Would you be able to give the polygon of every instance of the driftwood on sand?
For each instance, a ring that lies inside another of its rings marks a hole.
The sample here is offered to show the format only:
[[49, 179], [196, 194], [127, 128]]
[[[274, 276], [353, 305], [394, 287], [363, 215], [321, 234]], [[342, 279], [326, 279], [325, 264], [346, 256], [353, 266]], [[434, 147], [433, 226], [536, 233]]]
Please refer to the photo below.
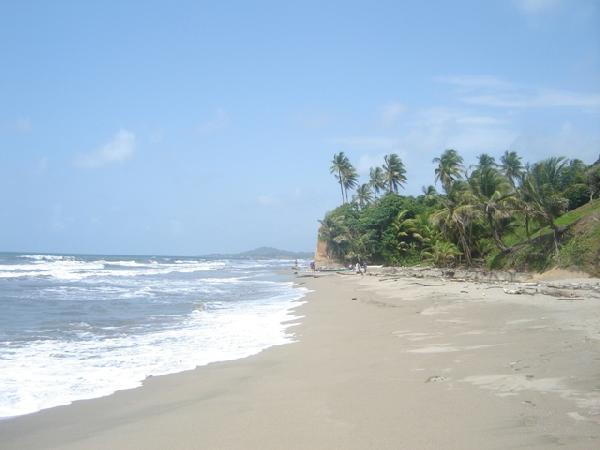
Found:
[[[544, 295], [554, 297], [558, 300], [584, 300], [588, 298], [600, 298], [600, 281], [591, 279], [587, 281], [577, 280], [555, 281], [532, 281], [530, 274], [511, 271], [489, 271], [481, 269], [444, 269], [429, 267], [397, 267], [393, 268], [385, 268], [377, 273], [371, 274], [378, 276], [380, 282], [397, 281], [408, 278], [424, 279], [422, 282], [415, 281], [410, 284], [422, 286], [441, 286], [450, 282], [472, 282], [484, 284], [490, 284], [483, 289], [502, 289], [506, 295]], [[438, 281], [442, 283], [428, 283], [425, 279]]]

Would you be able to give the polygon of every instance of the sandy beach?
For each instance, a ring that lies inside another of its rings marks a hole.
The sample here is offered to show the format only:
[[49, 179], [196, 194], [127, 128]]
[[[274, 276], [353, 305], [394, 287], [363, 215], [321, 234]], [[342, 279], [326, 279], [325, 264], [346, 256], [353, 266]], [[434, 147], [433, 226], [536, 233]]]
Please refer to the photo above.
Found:
[[302, 317], [292, 329], [297, 342], [272, 348], [242, 360], [212, 364], [192, 371], [148, 379], [143, 387], [0, 422], [0, 448], [5, 449], [420, 449], [464, 449], [549, 448], [590, 449], [600, 447], [600, 299], [588, 291], [572, 300], [543, 295], [508, 295], [501, 285], [428, 279], [328, 274], [316, 277], [301, 277], [296, 280], [312, 290], [295, 312]]

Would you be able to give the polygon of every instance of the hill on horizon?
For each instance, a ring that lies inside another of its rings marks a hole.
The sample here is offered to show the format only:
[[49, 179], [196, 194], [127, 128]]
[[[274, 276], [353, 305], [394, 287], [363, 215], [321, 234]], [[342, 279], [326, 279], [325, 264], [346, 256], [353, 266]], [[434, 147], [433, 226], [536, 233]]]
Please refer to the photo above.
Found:
[[314, 252], [296, 252], [279, 249], [272, 247], [263, 246], [250, 250], [234, 254], [216, 254], [206, 255], [212, 258], [219, 257], [257, 259], [309, 259], [314, 257]]

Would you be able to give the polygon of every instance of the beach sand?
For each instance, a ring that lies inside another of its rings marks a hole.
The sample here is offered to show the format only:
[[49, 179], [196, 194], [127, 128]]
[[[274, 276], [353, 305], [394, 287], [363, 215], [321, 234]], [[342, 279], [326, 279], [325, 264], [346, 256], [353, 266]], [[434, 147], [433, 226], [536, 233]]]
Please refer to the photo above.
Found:
[[144, 387], [0, 422], [0, 448], [7, 449], [461, 449], [553, 448], [586, 449], [600, 448], [600, 298], [589, 296], [581, 300], [563, 300], [543, 295], [507, 295], [501, 288], [467, 282], [444, 282], [439, 279], [401, 279], [382, 281], [382, 277], [328, 274], [317, 278], [297, 278], [313, 291], [295, 312], [303, 317], [292, 329], [298, 342], [270, 349], [243, 360], [213, 364], [183, 373], [148, 379]]

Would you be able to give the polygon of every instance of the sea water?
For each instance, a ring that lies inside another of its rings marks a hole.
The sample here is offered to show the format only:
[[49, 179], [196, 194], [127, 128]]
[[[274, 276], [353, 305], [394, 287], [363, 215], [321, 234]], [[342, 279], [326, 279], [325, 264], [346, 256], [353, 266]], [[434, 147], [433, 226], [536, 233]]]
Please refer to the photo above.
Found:
[[253, 355], [270, 346], [292, 342], [290, 320], [295, 318], [292, 309], [304, 295], [305, 289], [293, 285], [281, 272], [294, 264], [288, 260], [229, 260], [182, 257], [37, 255], [0, 253], [0, 418], [25, 414], [78, 400], [104, 396], [119, 390], [137, 387], [149, 376], [175, 373], [213, 362], [237, 359]]

